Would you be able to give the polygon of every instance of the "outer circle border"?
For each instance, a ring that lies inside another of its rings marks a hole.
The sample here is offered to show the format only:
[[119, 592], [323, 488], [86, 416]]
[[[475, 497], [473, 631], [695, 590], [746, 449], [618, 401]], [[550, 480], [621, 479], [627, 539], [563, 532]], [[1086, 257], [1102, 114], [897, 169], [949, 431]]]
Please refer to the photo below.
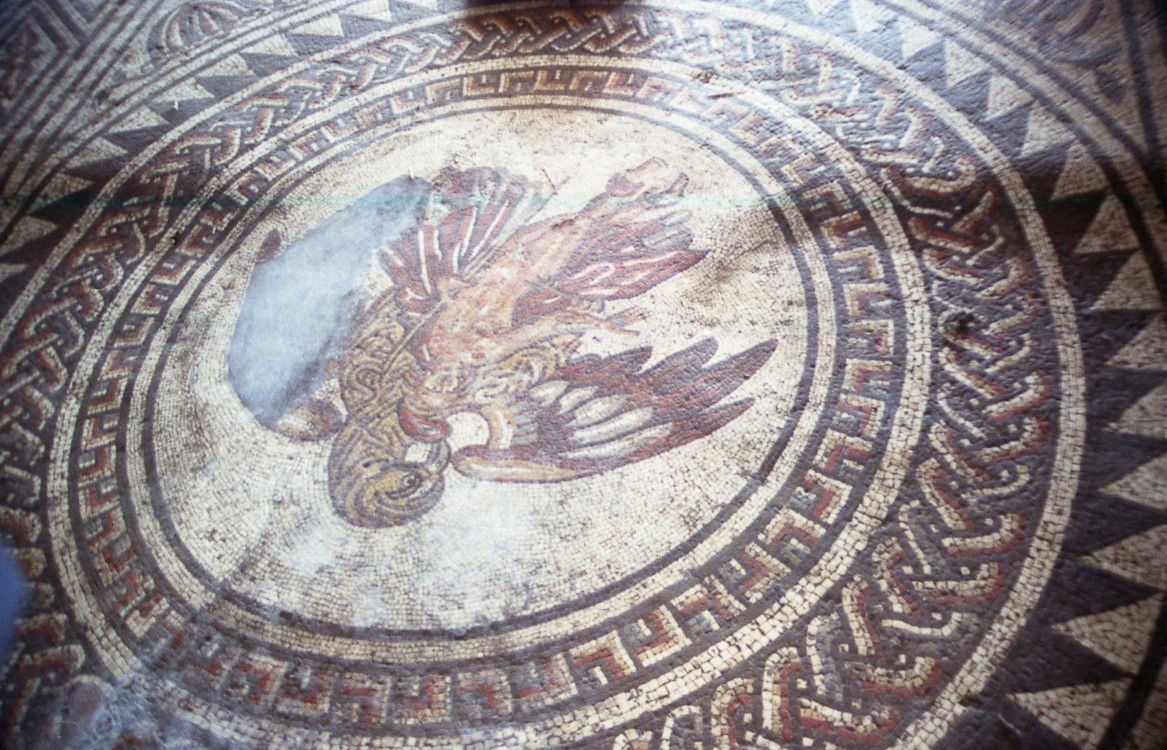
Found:
[[[1064, 305], [1065, 300], [1055, 296], [1061, 291], [1053, 282], [1057, 276], [1050, 277], [1049, 257], [1053, 253], [1047, 242], [1035, 242], [1035, 246], [1044, 252], [1036, 254], [1043, 273], [1043, 280], [1051, 297], [1051, 311], [1058, 325], [1058, 344], [1060, 351], [1064, 346], [1064, 337], [1073, 332], [1072, 307]], [[1064, 388], [1061, 416], [1061, 438], [1058, 447], [1058, 465], [1059, 470], [1070, 462], [1065, 459], [1068, 454], [1072, 459], [1075, 446], [1066, 444], [1065, 437], [1080, 437], [1081, 429], [1072, 429], [1081, 425], [1066, 421], [1067, 414], [1073, 416], [1068, 402], [1073, 401], [1080, 406], [1082, 399], [1082, 389]], [[1056, 507], [1047, 504], [1046, 514], [1042, 518], [1040, 534], [1034, 540], [1044, 539], [1054, 551], [1059, 541], [1059, 531], [1055, 529], [1059, 520], [1065, 520], [1063, 512], [1060, 516]], [[1022, 580], [1031, 580], [1039, 590], [1049, 575], [1048, 567], [1052, 565], [1052, 557], [1044, 570], [1040, 563], [1034, 563], [1032, 556], [1022, 573]], [[1063, 364], [1062, 375], [1071, 374], [1075, 379], [1072, 385], [1079, 386], [1082, 372], [1080, 357], [1075, 357], [1078, 353], [1075, 349], [1068, 358], [1063, 350]], [[946, 112], [950, 113], [950, 117], [956, 117], [962, 125], [961, 133], [976, 132], [963, 117], [953, 112], [946, 104], [942, 107], [937, 107], [934, 103], [930, 103], [930, 108], [943, 118]], [[981, 146], [988, 155], [985, 160], [991, 164], [1001, 164], [1005, 162], [986, 140]], [[1032, 215], [1028, 222], [1023, 222], [1027, 232], [1031, 232], [1031, 242], [1034, 236], [1044, 239], [1043, 231], [1033, 229], [1033, 225], [1037, 220]], [[942, 98], [925, 89], [914, 92], [922, 101], [928, 102], [933, 99], [943, 102]], [[1074, 480], [1071, 469], [1062, 472], [1061, 482], [1073, 484]], [[867, 55], [859, 50], [847, 50], [860, 58]], [[679, 6], [694, 6], [703, 7], [706, 5], [681, 2]], [[1014, 595], [1007, 606], [1015, 605], [1016, 595]], [[893, 78], [906, 86], [907, 80]], [[1016, 628], [1025, 616], [1019, 615]], [[1011, 633], [1006, 640], [1010, 641], [1015, 633]], [[996, 176], [1000, 178], [1005, 176], [998, 172]], [[1021, 186], [1018, 181], [1013, 189]], [[1056, 275], [1056, 264], [1052, 268]], [[1067, 323], [1067, 309], [1070, 316]], [[1080, 440], [1076, 447], [1080, 450]], [[1068, 508], [1068, 498], [1064, 499]], [[1020, 194], [1025, 195], [1023, 187]], [[962, 670], [962, 677], [967, 670]], [[998, 158], [989, 158], [994, 155]], [[875, 58], [879, 63], [883, 62]], [[1011, 193], [1015, 196], [1019, 193]]]

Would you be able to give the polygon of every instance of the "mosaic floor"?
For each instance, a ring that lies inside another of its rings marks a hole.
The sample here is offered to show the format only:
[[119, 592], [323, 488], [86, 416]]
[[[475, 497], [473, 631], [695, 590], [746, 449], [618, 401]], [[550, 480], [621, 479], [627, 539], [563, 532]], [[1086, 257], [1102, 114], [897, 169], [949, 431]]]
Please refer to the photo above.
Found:
[[606, 750], [833, 748], [1167, 748], [1167, 178], [1167, 22], [1148, 0], [671, 0], [489, 4], [444, 0], [8, 1], [0, 15], [0, 533], [28, 578], [29, 597], [0, 691], [0, 728], [9, 748], [602, 748]]

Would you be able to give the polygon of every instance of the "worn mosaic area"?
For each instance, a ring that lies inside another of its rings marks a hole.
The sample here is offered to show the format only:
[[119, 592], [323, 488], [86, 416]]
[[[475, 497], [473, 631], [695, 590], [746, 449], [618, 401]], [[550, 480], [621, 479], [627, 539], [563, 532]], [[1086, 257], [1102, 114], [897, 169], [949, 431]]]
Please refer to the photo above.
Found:
[[29, 578], [30, 597], [0, 692], [0, 725], [10, 748], [862, 748], [1167, 748], [1167, 317], [1164, 18], [1143, 0], [751, 0], [468, 4], [451, 0], [40, 2], [0, 5], [0, 532]]

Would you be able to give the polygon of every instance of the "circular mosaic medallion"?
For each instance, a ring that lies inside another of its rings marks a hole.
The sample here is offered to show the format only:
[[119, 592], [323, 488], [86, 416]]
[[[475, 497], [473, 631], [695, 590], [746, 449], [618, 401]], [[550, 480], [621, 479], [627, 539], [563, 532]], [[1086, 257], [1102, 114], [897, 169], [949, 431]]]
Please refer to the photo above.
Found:
[[[1086, 434], [1082, 346], [1056, 243], [1012, 157], [950, 97], [827, 20], [690, 2], [563, 9], [521, 6], [412, 17], [341, 7], [249, 17], [233, 4], [200, 4], [165, 17], [151, 39], [201, 51], [185, 59], [158, 58], [139, 90], [190, 81], [229, 88], [133, 153], [64, 236], [4, 322], [12, 353], [64, 295], [84, 303], [61, 361], [63, 397], [46, 406], [53, 439], [26, 472], [42, 472], [45, 543], [90, 678], [74, 678], [56, 699], [73, 708], [141, 691], [155, 714], [209, 742], [274, 747], [698, 747], [934, 744], [962, 719], [1030, 618], [1066, 538]], [[237, 82], [210, 72], [219, 57], [246, 60], [256, 74]], [[232, 45], [268, 49], [293, 40], [299, 56], [279, 62]], [[287, 28], [331, 26], [343, 31], [329, 43]]]

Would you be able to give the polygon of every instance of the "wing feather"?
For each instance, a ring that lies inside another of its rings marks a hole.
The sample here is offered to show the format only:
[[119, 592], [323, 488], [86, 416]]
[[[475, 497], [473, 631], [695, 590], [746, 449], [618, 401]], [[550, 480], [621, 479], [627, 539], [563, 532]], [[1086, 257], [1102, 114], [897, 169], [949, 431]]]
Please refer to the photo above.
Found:
[[399, 321], [406, 330], [412, 330], [425, 322], [441, 298], [443, 288], [450, 283], [466, 283], [488, 262], [491, 252], [528, 221], [546, 204], [546, 197], [525, 179], [497, 169], [477, 168], [466, 170], [445, 170], [432, 184], [424, 202], [424, 211], [415, 231], [390, 243], [381, 251], [380, 262], [393, 282], [399, 305]]
[[646, 346], [606, 357], [590, 355], [571, 361], [509, 405], [513, 424], [518, 425], [507, 444], [467, 446], [456, 453], [453, 462], [461, 472], [477, 477], [515, 481], [545, 481], [589, 475], [648, 458], [712, 434], [752, 406], [752, 398], [720, 403], [754, 374], [772, 356], [777, 344], [772, 340], [716, 362], [717, 343], [710, 338], [671, 355], [646, 370], [642, 369], [652, 353]]
[[563, 269], [553, 279], [546, 279], [518, 300], [515, 317], [521, 321], [553, 314], [579, 300], [598, 301], [628, 299], [639, 295], [700, 261], [705, 255], [692, 248], [693, 236], [686, 226], [690, 213], [680, 207], [688, 179], [653, 159], [640, 167], [614, 176], [604, 191], [572, 219], [550, 221], [546, 232], [551, 235], [560, 228], [574, 237], [575, 248]]

